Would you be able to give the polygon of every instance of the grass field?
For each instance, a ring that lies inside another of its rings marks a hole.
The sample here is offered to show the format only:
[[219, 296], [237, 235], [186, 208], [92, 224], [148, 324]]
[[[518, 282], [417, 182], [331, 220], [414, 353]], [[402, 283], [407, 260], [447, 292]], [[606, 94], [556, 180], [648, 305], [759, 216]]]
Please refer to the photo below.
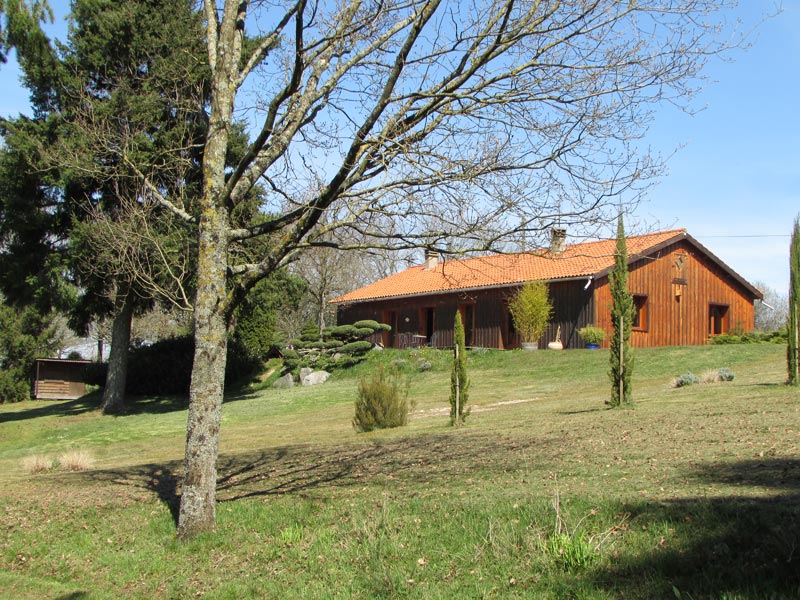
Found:
[[[449, 354], [430, 350], [375, 352], [367, 362], [319, 387], [238, 392], [223, 407], [217, 532], [180, 545], [174, 538], [186, 415], [181, 399], [139, 399], [126, 417], [103, 417], [93, 397], [70, 402], [36, 401], [0, 406], [0, 598], [188, 598], [647, 598], [718, 599], [800, 598], [800, 391], [784, 386], [785, 348], [773, 344], [639, 350], [636, 356], [634, 409], [608, 410], [603, 403], [609, 392], [606, 351], [480, 352], [469, 355], [472, 413], [461, 430], [448, 428]], [[408, 427], [357, 435], [351, 425], [356, 384], [378, 364], [402, 360], [417, 406]], [[671, 378], [687, 371], [698, 373], [726, 366], [736, 374], [733, 382], [671, 388]], [[47, 467], [65, 451], [89, 456], [85, 471], [67, 472], [62, 467], [31, 475], [32, 456]]]

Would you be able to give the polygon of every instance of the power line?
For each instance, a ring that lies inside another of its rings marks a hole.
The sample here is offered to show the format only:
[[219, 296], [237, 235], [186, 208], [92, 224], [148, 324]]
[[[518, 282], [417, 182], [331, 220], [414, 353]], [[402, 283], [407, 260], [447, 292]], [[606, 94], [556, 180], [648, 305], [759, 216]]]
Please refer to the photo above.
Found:
[[792, 236], [789, 234], [772, 234], [750, 235], [712, 235], [694, 234], [694, 237], [713, 238], [780, 238], [788, 238]]

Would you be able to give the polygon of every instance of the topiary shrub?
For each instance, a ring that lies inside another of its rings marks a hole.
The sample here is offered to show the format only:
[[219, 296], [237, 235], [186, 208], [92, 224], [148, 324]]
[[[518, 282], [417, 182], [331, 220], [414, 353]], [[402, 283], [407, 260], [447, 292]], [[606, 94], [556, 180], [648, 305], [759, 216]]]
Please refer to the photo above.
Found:
[[304, 327], [300, 337], [291, 342], [291, 348], [284, 352], [284, 364], [287, 371], [296, 373], [300, 368], [307, 367], [317, 369], [330, 370], [349, 367], [361, 361], [373, 346], [368, 338], [382, 331], [388, 331], [392, 327], [370, 320], [365, 320], [349, 325], [342, 325], [326, 328], [321, 332], [312, 324], [308, 324]]
[[408, 414], [413, 408], [413, 404], [408, 401], [408, 382], [394, 369], [388, 373], [381, 364], [368, 380], [362, 377], [358, 387], [358, 396], [355, 403], [355, 415], [352, 423], [357, 432], [367, 432], [375, 429], [390, 428], [406, 425], [408, 421]]

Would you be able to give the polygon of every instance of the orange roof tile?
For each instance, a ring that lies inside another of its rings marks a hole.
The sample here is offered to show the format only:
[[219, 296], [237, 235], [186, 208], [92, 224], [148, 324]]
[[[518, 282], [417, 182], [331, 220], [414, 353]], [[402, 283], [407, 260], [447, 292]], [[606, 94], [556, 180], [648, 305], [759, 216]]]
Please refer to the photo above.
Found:
[[[331, 300], [332, 303], [349, 303], [386, 298], [411, 296], [512, 285], [530, 281], [567, 279], [593, 275], [612, 267], [614, 263], [615, 239], [569, 245], [562, 253], [554, 254], [546, 250], [516, 254], [500, 254], [456, 260], [439, 261], [434, 269], [426, 270], [422, 265], [412, 267]], [[633, 259], [653, 248], [687, 234], [683, 228], [643, 235], [627, 237], [628, 259]]]

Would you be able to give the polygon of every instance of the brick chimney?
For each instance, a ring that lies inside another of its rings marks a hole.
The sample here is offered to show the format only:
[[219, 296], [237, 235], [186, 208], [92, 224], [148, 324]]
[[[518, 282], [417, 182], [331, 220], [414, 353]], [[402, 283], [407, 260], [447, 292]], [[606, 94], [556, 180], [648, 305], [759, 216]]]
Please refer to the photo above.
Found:
[[429, 249], [425, 249], [424, 269], [425, 271], [435, 270], [438, 263], [438, 253]]
[[553, 228], [551, 231], [551, 236], [550, 253], [557, 254], [563, 252], [565, 248], [567, 231], [563, 228]]

